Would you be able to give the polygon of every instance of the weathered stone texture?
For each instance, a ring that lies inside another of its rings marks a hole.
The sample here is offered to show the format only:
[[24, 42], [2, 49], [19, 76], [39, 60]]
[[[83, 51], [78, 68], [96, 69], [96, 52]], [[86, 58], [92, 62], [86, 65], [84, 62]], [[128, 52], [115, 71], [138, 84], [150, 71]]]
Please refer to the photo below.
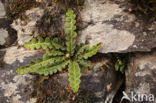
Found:
[[16, 42], [16, 33], [10, 26], [10, 22], [6, 17], [6, 12], [4, 4], [0, 1], [0, 47], [5, 47], [9, 46], [13, 43], [14, 43], [15, 40]]
[[[156, 52], [151, 52], [153, 53], [136, 54], [136, 56], [132, 57], [132, 59], [130, 61], [129, 67], [127, 72], [126, 73], [126, 92], [128, 93], [133, 92], [137, 93], [150, 95], [150, 94], [154, 95], [155, 98], [156, 96]], [[148, 101], [144, 101], [144, 103], [149, 103]], [[155, 102], [152, 103], [156, 103], [156, 99]]]
[[21, 48], [15, 46], [6, 49], [0, 50], [0, 54], [2, 54], [0, 58], [1, 62], [0, 69], [0, 93], [1, 91], [0, 98], [0, 103], [35, 103], [36, 98], [31, 98], [30, 100], [30, 93], [31, 93], [33, 89], [31, 83], [32, 85], [33, 80], [33, 76], [28, 74], [23, 75], [19, 75], [15, 72], [17, 68], [18, 68], [25, 65], [29, 64], [32, 60], [34, 60], [40, 56], [38, 52], [37, 51], [33, 51], [25, 50]]
[[28, 18], [25, 20], [21, 20], [20, 18], [16, 20], [15, 19], [11, 26], [17, 31], [17, 35], [18, 39], [17, 40], [19, 45], [23, 45], [25, 43], [29, 41], [33, 38], [33, 36], [36, 36], [37, 34], [35, 35], [36, 25], [38, 20], [40, 20], [43, 15], [44, 11], [43, 13], [44, 10], [40, 8], [34, 8], [30, 10], [28, 10], [26, 11], [25, 16]]
[[85, 40], [88, 40], [90, 44], [91, 45], [95, 44], [99, 42], [103, 43], [103, 45], [101, 51], [102, 53], [119, 52], [123, 52], [144, 51], [149, 51], [153, 48], [156, 47], [156, 28], [156, 24], [155, 22], [146, 24], [145, 21], [138, 18], [133, 14], [130, 13], [130, 7], [129, 3], [122, 2], [121, 0], [116, 0], [112, 1], [108, 0], [86, 0], [85, 3], [84, 7], [80, 13], [82, 21], [82, 23], [80, 26], [80, 36], [78, 39], [79, 42], [85, 42]]

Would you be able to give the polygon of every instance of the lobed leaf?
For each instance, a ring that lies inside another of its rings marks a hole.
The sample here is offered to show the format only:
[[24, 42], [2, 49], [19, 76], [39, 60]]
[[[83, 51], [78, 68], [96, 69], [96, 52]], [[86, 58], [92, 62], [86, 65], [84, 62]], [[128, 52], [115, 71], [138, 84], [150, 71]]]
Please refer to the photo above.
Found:
[[80, 79], [81, 76], [79, 64], [77, 62], [73, 61], [72, 60], [69, 64], [68, 73], [69, 83], [73, 91], [73, 92], [77, 92], [79, 89], [81, 80]]
[[101, 46], [101, 43], [99, 43], [89, 48], [82, 54], [78, 56], [78, 59], [89, 59], [87, 58], [91, 57], [97, 53]]
[[67, 13], [66, 14], [65, 30], [66, 35], [67, 34], [66, 38], [66, 42], [67, 50], [70, 55], [73, 55], [75, 51], [76, 43], [76, 41], [77, 33], [75, 32], [76, 28], [76, 24], [75, 26], [76, 22], [76, 15], [75, 15], [73, 10], [72, 9], [68, 9]]
[[63, 56], [64, 54], [64, 53], [58, 50], [52, 50], [45, 55], [50, 56]]
[[40, 48], [45, 49], [51, 48], [49, 49], [53, 48], [52, 47], [50, 38], [48, 37], [44, 39], [41, 37], [36, 38], [38, 39], [33, 39], [29, 42], [24, 45], [25, 48], [34, 50], [35, 49], [42, 49]]
[[64, 51], [65, 50], [66, 50], [64, 46], [64, 44], [65, 43], [61, 42], [62, 41], [56, 38], [55, 37], [52, 41], [52, 45], [55, 49]]
[[91, 64], [92, 63], [88, 60], [84, 60], [82, 59], [78, 61], [79, 65], [83, 68], [82, 69], [90, 66]]
[[126, 67], [125, 63], [126, 62], [124, 62], [120, 59], [118, 58], [115, 64], [115, 67], [116, 71], [121, 71], [123, 74], [124, 71], [125, 65]]
[[63, 61], [55, 62], [56, 63], [51, 66], [47, 67], [43, 69], [40, 69], [38, 72], [39, 74], [47, 76], [47, 75], [51, 75], [59, 71], [63, 71], [61, 70], [66, 69], [64, 68], [68, 65], [69, 61], [70, 60], [61, 60]]
[[66, 59], [63, 57], [52, 57], [54, 58], [40, 59], [41, 60], [35, 63], [35, 64], [20, 68], [15, 71], [20, 74], [33, 73], [33, 72], [38, 73], [40, 70], [45, 69], [45, 68], [50, 66], [56, 63], [57, 62], [58, 62]]
[[76, 51], [76, 56], [83, 54], [88, 48], [88, 45], [83, 43], [81, 43], [78, 48], [77, 53]]

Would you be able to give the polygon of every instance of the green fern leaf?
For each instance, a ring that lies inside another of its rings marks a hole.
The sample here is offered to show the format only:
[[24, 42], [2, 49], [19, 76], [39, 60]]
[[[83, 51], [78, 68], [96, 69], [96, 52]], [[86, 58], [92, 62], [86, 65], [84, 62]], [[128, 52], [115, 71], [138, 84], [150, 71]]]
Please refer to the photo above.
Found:
[[66, 55], [62, 52], [57, 50], [52, 50], [45, 55], [50, 56], [61, 56]]
[[36, 49], [42, 49], [40, 48], [45, 49], [50, 48], [51, 50], [52, 47], [50, 38], [47, 37], [45, 40], [41, 37], [36, 38], [38, 39], [33, 39], [29, 42], [24, 45], [25, 48], [33, 50]]
[[87, 44], [81, 43], [78, 48], [77, 53], [76, 51], [76, 56], [78, 56], [84, 53], [89, 47]]
[[63, 57], [55, 57], [53, 58], [47, 58], [46, 60], [42, 59], [41, 58], [40, 62], [36, 62], [35, 64], [28, 66], [17, 69], [16, 72], [20, 74], [23, 74], [35, 72], [38, 73], [40, 70], [55, 64], [57, 62], [65, 60], [65, 58]]
[[69, 61], [70, 60], [65, 60], [57, 62], [56, 63], [49, 67], [43, 68], [45, 69], [40, 69], [38, 72], [39, 74], [47, 76], [47, 75], [51, 75], [59, 71], [63, 71], [61, 70], [66, 69], [64, 68], [68, 65]]
[[59, 41], [62, 41], [56, 38], [55, 37], [52, 41], [52, 45], [55, 49], [64, 51], [65, 50], [66, 50], [64, 46], [64, 43]]
[[78, 61], [79, 65], [83, 68], [89, 67], [91, 64], [92, 63], [88, 60], [82, 60], [82, 59]]
[[97, 53], [101, 46], [101, 43], [99, 43], [89, 48], [82, 54], [78, 56], [78, 59], [89, 59], [87, 58], [91, 57]]
[[119, 71], [119, 67], [120, 67], [117, 61], [115, 64], [115, 67], [116, 71]]
[[118, 58], [115, 64], [115, 67], [116, 71], [119, 71], [123, 73], [125, 68], [125, 62]]
[[75, 32], [76, 28], [76, 24], [75, 26], [76, 22], [75, 18], [76, 20], [76, 15], [75, 15], [73, 10], [71, 9], [69, 9], [66, 14], [65, 30], [66, 35], [67, 34], [66, 38], [66, 42], [67, 50], [70, 55], [73, 55], [75, 51], [76, 50], [74, 50], [76, 45], [76, 41], [77, 33]]
[[80, 76], [81, 78], [80, 68], [78, 63], [74, 61], [71, 61], [69, 65], [68, 74], [69, 80], [68, 78], [71, 87], [73, 91], [73, 92], [77, 92], [79, 89], [80, 81], [81, 83]]

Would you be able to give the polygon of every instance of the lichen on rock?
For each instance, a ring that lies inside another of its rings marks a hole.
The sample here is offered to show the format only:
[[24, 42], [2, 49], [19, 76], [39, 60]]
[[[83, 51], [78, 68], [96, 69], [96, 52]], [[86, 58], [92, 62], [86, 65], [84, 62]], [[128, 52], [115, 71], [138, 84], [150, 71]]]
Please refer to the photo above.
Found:
[[34, 76], [32, 75], [27, 74], [23, 75], [19, 75], [15, 72], [17, 68], [28, 64], [34, 59], [35, 59], [41, 56], [42, 53], [40, 53], [36, 51], [30, 51], [18, 48], [19, 47], [14, 46], [14, 47], [7, 48], [2, 50], [0, 50], [0, 54], [1, 53], [5, 52], [3, 56], [2, 54], [0, 58], [1, 59], [0, 72], [0, 93], [1, 91], [0, 98], [0, 102], [3, 103], [35, 103], [36, 101], [36, 99], [34, 98], [30, 98], [29, 96], [33, 90], [32, 85], [34, 78]]

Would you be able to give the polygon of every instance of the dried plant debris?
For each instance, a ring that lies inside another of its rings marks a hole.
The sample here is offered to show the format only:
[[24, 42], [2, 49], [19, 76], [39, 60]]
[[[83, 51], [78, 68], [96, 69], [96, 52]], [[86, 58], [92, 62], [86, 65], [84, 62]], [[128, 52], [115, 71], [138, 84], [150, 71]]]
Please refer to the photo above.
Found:
[[7, 7], [7, 13], [6, 14], [8, 18], [12, 20], [12, 19], [16, 19], [20, 17], [21, 18], [25, 18], [24, 13], [25, 11], [29, 9], [38, 5], [39, 4], [35, 1], [37, 0], [12, 0], [8, 2]]

